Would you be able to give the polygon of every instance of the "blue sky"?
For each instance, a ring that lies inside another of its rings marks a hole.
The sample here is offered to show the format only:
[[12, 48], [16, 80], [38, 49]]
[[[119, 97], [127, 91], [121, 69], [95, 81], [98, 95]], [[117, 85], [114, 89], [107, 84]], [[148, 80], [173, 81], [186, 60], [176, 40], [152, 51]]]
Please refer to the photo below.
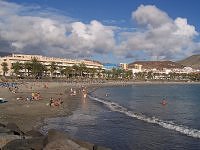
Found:
[[4, 1], [0, 0], [0, 14], [0, 42], [1, 46], [0, 51], [6, 51], [35, 54], [41, 54], [51, 56], [73, 58], [85, 58], [96, 59], [103, 62], [119, 63], [120, 62], [131, 62], [137, 60], [178, 60], [194, 54], [200, 54], [200, 48], [199, 36], [200, 28], [200, 22], [198, 16], [198, 12], [200, 9], [200, 3], [196, 0], [182, 0], [180, 1], [170, 0], [84, 0], [10, 0]]

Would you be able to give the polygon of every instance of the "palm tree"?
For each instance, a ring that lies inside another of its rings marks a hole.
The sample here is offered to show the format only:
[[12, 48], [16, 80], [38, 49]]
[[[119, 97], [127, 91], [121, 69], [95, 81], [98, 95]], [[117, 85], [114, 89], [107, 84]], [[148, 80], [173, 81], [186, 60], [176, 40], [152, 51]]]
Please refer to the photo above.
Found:
[[13, 69], [13, 71], [16, 75], [20, 75], [21, 74], [20, 71], [21, 70], [23, 69], [23, 64], [22, 64], [18, 62], [14, 63], [13, 62], [11, 69]]
[[66, 66], [64, 70], [65, 74], [67, 77], [68, 79], [70, 76], [71, 73], [72, 75], [72, 69], [73, 71], [72, 67], [68, 66]]
[[57, 68], [56, 63], [55, 62], [51, 62], [50, 67], [51, 78], [52, 76], [53, 78], [53, 74]]
[[147, 79], [151, 79], [149, 80], [153, 79], [153, 72], [151, 71], [150, 70], [147, 74]]
[[126, 71], [124, 77], [128, 79], [131, 79], [133, 76], [133, 74], [131, 70], [127, 70], [129, 71]]
[[42, 74], [43, 72], [43, 65], [39, 62], [38, 61], [35, 57], [31, 60], [31, 71], [32, 75], [37, 76]]
[[112, 68], [112, 78], [117, 78], [117, 69], [116, 68]]
[[72, 66], [73, 70], [74, 77], [78, 76], [76, 75], [79, 74], [79, 66], [75, 64], [75, 65]]
[[145, 78], [146, 72], [137, 72], [139, 73], [135, 73], [137, 79], [141, 80], [145, 80]]
[[[30, 75], [30, 71], [32, 70], [32, 65], [31, 62], [26, 62], [23, 65], [25, 70], [27, 70], [28, 76]], [[26, 71], [25, 72], [26, 72]]]
[[4, 62], [1, 64], [3, 72], [3, 76], [6, 76], [4, 75], [8, 72], [9, 68], [8, 70], [8, 66], [7, 62]]
[[101, 76], [102, 67], [101, 69], [101, 67], [97, 67], [99, 68], [95, 70], [97, 70], [97, 75], [99, 79]]
[[84, 63], [80, 63], [82, 64], [79, 64], [79, 69], [81, 77], [83, 77], [83, 72], [86, 71], [87, 68], [85, 64]]
[[44, 76], [46, 76], [48, 71], [48, 70], [47, 66], [43, 65], [42, 66], [42, 72], [44, 72]]

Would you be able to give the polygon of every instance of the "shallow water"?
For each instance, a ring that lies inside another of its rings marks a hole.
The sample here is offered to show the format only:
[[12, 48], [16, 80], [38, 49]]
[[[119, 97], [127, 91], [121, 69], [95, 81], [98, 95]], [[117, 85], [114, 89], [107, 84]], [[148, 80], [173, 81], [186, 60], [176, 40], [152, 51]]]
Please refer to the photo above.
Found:
[[[100, 88], [90, 94], [86, 100], [80, 100], [79, 108], [70, 117], [47, 119], [46, 124], [42, 129], [44, 132], [50, 128], [54, 128], [68, 132], [74, 137], [118, 150], [146, 149], [200, 149], [200, 85], [173, 85], [136, 85], [128, 86], [106, 87]], [[161, 102], [164, 97], [167, 101], [167, 105], [163, 106]]]

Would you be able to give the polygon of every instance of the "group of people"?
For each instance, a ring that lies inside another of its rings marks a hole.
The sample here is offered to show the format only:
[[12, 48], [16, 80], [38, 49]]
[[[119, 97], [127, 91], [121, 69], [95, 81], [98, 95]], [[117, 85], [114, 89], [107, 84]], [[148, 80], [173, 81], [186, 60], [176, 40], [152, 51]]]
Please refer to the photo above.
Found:
[[32, 100], [40, 100], [41, 98], [40, 93], [38, 92], [33, 92], [31, 96], [32, 96]]
[[15, 93], [17, 93], [19, 88], [16, 86], [14, 87], [10, 87], [8, 88], [10, 92]]
[[53, 99], [51, 96], [49, 105], [52, 107], [57, 107], [62, 105], [63, 101], [61, 98]]
[[[86, 98], [87, 96], [87, 88], [85, 86], [81, 86], [81, 88], [79, 92], [83, 95], [83, 98]], [[77, 93], [75, 89], [71, 88], [70, 91], [70, 96], [75, 96]]]

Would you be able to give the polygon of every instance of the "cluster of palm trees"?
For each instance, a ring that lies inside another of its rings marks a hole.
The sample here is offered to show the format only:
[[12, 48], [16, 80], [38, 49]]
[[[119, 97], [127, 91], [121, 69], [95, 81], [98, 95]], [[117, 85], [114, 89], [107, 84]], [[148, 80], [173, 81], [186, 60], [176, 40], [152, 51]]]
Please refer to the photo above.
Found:
[[[99, 67], [100, 68], [88, 68], [84, 63], [78, 64], [76, 64], [72, 66], [66, 66], [64, 67], [59, 65], [55, 62], [51, 62], [48, 66], [41, 63], [35, 58], [34, 58], [29, 62], [22, 63], [18, 62], [13, 63], [11, 68], [12, 70], [12, 74], [13, 76], [22, 77], [44, 78], [45, 77], [57, 77], [76, 78], [94, 78], [113, 79], [131, 79], [132, 77], [132, 72], [130, 71], [126, 71], [122, 69], [117, 68], [119, 69], [114, 68], [111, 70], [106, 70]], [[4, 77], [8, 70], [8, 64], [4, 61], [1, 65], [2, 67]]]

